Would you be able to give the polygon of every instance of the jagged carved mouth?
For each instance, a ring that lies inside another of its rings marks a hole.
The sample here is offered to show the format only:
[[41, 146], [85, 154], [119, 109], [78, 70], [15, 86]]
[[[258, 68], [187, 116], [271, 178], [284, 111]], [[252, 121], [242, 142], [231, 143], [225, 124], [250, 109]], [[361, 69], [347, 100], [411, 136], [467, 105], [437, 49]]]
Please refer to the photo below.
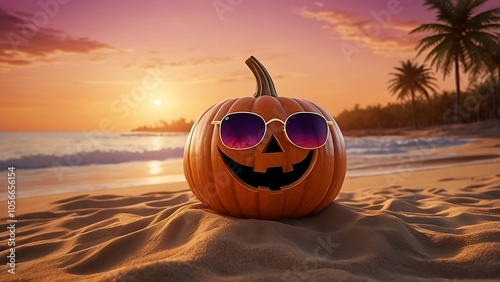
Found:
[[293, 170], [289, 172], [283, 172], [282, 167], [269, 167], [264, 173], [260, 172], [255, 172], [252, 167], [240, 164], [226, 155], [219, 149], [220, 154], [227, 166], [236, 178], [245, 183], [255, 188], [262, 187], [267, 187], [271, 190], [280, 190], [285, 186], [295, 183], [307, 172], [313, 158], [313, 151], [311, 150], [303, 160], [293, 165]]

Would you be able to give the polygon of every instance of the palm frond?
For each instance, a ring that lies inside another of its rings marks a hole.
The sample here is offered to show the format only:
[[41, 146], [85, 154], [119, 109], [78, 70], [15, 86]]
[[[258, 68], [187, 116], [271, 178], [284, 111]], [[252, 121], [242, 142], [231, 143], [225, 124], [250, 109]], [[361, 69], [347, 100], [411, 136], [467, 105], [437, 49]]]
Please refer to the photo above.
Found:
[[424, 2], [424, 6], [427, 6], [427, 10], [435, 10], [437, 13], [437, 20], [445, 22], [448, 22], [453, 19], [454, 13], [454, 8], [453, 3], [449, 0], [427, 0]]
[[428, 90], [434, 91], [437, 86], [434, 82], [436, 80], [432, 75], [432, 71], [424, 65], [418, 65], [408, 60], [406, 61], [401, 61], [399, 66], [394, 68], [397, 72], [388, 73], [393, 77], [387, 82], [389, 83], [388, 88], [392, 95], [397, 97], [397, 99], [402, 100], [408, 99], [412, 93], [416, 94], [420, 93], [425, 96], [427, 96]]
[[431, 50], [428, 54], [425, 59], [426, 61], [432, 58], [431, 65], [433, 66], [437, 66], [438, 69], [442, 67], [444, 58], [446, 57], [448, 53], [452, 52], [453, 46], [453, 39], [449, 37], [446, 38], [446, 39], [442, 41]]
[[500, 8], [498, 8], [473, 15], [474, 10], [486, 2], [486, 0], [458, 0], [454, 3], [449, 0], [426, 0], [424, 5], [430, 10], [436, 11], [438, 23], [424, 24], [409, 32], [411, 33], [422, 32], [430, 32], [434, 34], [423, 38], [415, 45], [418, 51], [417, 56], [426, 51], [430, 50], [425, 59], [426, 61], [430, 61], [432, 66], [442, 71], [445, 77], [450, 74], [456, 57], [460, 65], [467, 71], [482, 60], [481, 49], [489, 49], [498, 48], [498, 35], [490, 32], [491, 31], [500, 28]]
[[469, 32], [468, 35], [467, 39], [472, 41], [479, 48], [485, 48], [493, 50], [498, 47], [498, 37], [492, 34], [484, 32]]
[[418, 50], [417, 55], [418, 56], [423, 52], [428, 49], [438, 44], [444, 40], [445, 40], [447, 36], [450, 36], [447, 34], [438, 34], [430, 36], [424, 38], [420, 40], [415, 48]]
[[456, 53], [452, 51], [453, 52], [447, 52], [442, 62], [441, 61], [441, 66], [438, 66], [438, 68], [443, 70], [444, 77], [445, 77], [450, 74], [454, 65], [454, 59], [456, 55]]
[[419, 32], [428, 32], [443, 33], [447, 33], [452, 31], [451, 27], [447, 25], [435, 23], [426, 23], [428, 24], [423, 24], [414, 29], [409, 32], [411, 34]]
[[466, 2], [470, 5], [468, 6], [471, 11], [473, 11], [478, 7], [487, 2], [489, 0], [459, 0], [462, 1]]
[[484, 25], [497, 23], [500, 19], [500, 8], [496, 8], [498, 9], [489, 10], [472, 16], [466, 24], [467, 28], [484, 28]]

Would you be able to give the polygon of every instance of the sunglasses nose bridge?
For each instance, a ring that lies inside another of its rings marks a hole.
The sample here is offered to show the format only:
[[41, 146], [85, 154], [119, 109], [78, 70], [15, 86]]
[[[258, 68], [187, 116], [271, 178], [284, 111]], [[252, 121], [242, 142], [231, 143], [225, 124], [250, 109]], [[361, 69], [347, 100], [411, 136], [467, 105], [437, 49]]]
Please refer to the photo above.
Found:
[[267, 127], [270, 123], [275, 122], [279, 122], [283, 124], [284, 126], [285, 124], [286, 123], [282, 120], [277, 118], [273, 118], [273, 119], [268, 120], [270, 121], [265, 122], [265, 124]]
[[[281, 131], [278, 127], [281, 125], [277, 124], [280, 123], [281, 123], [283, 132], [285, 127], [285, 122], [282, 120], [277, 118], [273, 118], [266, 122], [265, 123], [266, 128], [270, 128], [270, 126], [272, 130], [266, 130], [268, 131], [272, 131], [270, 132], [272, 135], [273, 131], [275, 133], [281, 132]], [[279, 122], [277, 123], [274, 122]]]
[[[286, 131], [286, 121], [284, 121], [278, 118], [273, 118], [266, 122], [265, 121], [265, 126], [268, 127], [274, 122], [280, 122], [282, 126], [280, 131], [277, 127], [276, 130], [273, 132], [278, 133], [278, 132], [282, 134], [283, 134], [285, 140], [291, 143], [296, 146], [294, 142], [291, 141]], [[277, 125], [276, 123], [273, 124]], [[269, 134], [268, 132], [266, 135]], [[268, 131], [270, 130], [265, 130]], [[272, 132], [271, 133], [272, 135]]]

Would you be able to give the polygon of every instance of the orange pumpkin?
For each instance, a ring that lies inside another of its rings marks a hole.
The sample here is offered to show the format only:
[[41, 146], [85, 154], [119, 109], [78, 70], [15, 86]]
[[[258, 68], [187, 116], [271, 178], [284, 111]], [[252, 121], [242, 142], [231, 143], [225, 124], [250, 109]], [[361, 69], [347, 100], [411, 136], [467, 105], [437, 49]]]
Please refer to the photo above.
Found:
[[[257, 79], [257, 88], [253, 97], [247, 97], [231, 99], [217, 103], [204, 112], [194, 124], [188, 137], [184, 152], [184, 172], [189, 186], [198, 199], [208, 207], [220, 213], [242, 218], [274, 219], [283, 218], [294, 218], [316, 213], [322, 210], [332, 202], [339, 192], [345, 176], [346, 168], [346, 154], [343, 136], [338, 126], [328, 112], [311, 102], [296, 98], [278, 97], [271, 78], [265, 68], [252, 56], [246, 62]], [[228, 113], [251, 113], [261, 116], [266, 123], [267, 129], [260, 142], [248, 148], [236, 149], [224, 143], [220, 132], [222, 119], [228, 119]], [[308, 149], [293, 144], [284, 128], [287, 117], [301, 112], [314, 113], [321, 116], [327, 121], [328, 133], [325, 143], [317, 148]]]

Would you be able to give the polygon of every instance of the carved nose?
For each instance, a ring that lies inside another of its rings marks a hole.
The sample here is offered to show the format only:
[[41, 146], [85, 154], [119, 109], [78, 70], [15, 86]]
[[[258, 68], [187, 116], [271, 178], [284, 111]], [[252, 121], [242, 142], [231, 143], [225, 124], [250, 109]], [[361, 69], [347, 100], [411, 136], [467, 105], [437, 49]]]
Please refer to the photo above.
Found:
[[263, 152], [264, 153], [278, 153], [283, 152], [283, 150], [280, 145], [276, 138], [275, 138], [273, 134], [270, 139]]

